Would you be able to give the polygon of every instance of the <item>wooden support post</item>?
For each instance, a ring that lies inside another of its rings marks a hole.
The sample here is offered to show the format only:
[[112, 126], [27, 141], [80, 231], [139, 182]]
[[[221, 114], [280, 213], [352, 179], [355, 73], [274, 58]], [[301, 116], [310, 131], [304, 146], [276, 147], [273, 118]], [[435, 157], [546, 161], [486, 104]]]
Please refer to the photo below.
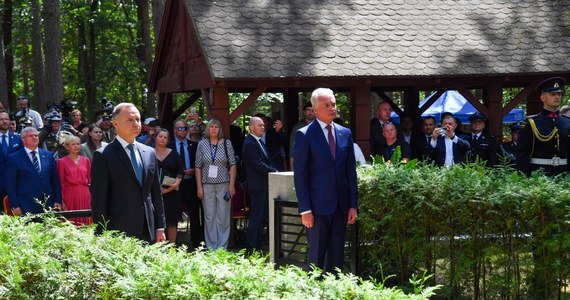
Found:
[[502, 104], [502, 83], [498, 80], [483, 86], [483, 98], [485, 102], [488, 109], [488, 113], [486, 116], [488, 120], [488, 132], [496, 138], [502, 140], [503, 109]]
[[229, 104], [229, 96], [227, 87], [223, 86], [217, 86], [213, 88], [212, 102], [211, 107], [210, 116], [217, 119], [221, 122], [224, 135], [227, 138], [229, 138], [230, 129]]
[[370, 131], [371, 101], [370, 92], [371, 94], [370, 86], [353, 86], [350, 90], [352, 107], [351, 112], [351, 116], [352, 132], [358, 145], [359, 145], [367, 159], [370, 155]]
[[284, 104], [284, 120], [282, 120], [284, 126], [287, 132], [291, 134], [291, 129], [299, 122], [302, 115], [301, 108], [302, 110], [302, 106], [299, 100], [299, 91], [295, 90], [288, 89], [283, 92]]
[[169, 92], [165, 93], [159, 93], [159, 99], [158, 106], [160, 114], [158, 118], [159, 118], [159, 125], [162, 127], [170, 128], [172, 124], [173, 120], [172, 112], [173, 108], [173, 94]]

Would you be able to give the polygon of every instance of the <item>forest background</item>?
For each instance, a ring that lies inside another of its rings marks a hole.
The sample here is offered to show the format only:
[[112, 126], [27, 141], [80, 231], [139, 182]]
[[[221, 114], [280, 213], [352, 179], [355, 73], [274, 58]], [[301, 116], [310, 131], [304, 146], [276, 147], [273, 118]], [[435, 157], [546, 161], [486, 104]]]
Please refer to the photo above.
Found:
[[157, 116], [156, 95], [147, 91], [147, 84], [152, 68], [154, 51], [166, 0], [107, 0], [103, 1], [83, 0], [1, 0], [0, 5], [0, 53], [5, 54], [0, 56], [0, 100], [9, 111], [16, 112], [16, 98], [20, 95], [29, 95], [32, 107], [42, 113], [50, 103], [59, 103], [64, 99], [69, 102], [76, 101], [79, 108], [84, 112], [84, 116], [92, 117], [93, 113], [102, 108], [101, 99], [105, 97], [115, 104], [125, 101], [135, 103], [142, 111], [143, 115]]

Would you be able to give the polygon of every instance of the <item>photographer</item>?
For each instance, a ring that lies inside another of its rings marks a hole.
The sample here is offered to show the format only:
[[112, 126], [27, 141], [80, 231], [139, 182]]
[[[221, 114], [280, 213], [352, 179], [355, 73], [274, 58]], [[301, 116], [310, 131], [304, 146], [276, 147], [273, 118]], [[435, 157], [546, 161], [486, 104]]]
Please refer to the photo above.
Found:
[[18, 120], [26, 116], [30, 116], [32, 119], [32, 126], [34, 127], [38, 130], [40, 129], [44, 126], [41, 115], [36, 111], [30, 108], [29, 105], [29, 101], [28, 96], [24, 95], [17, 97], [17, 104], [20, 110], [17, 112], [15, 116], [16, 120]]
[[434, 148], [435, 156], [435, 161], [437, 166], [445, 166], [450, 167], [454, 164], [465, 162], [467, 154], [470, 148], [470, 144], [464, 139], [456, 135], [455, 132], [457, 125], [454, 117], [450, 115], [446, 115], [442, 120], [442, 126], [437, 128], [433, 132], [432, 139], [430, 142], [431, 147]]

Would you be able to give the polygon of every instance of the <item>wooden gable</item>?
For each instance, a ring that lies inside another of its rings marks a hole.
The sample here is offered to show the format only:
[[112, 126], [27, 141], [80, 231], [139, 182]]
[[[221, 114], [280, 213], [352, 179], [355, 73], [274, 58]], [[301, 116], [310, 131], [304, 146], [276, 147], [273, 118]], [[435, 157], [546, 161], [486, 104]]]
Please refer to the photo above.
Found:
[[214, 83], [207, 60], [195, 29], [191, 14], [188, 12], [188, 8], [183, 1], [168, 1], [166, 6], [160, 33], [155, 60], [150, 81], [150, 89], [159, 93], [170, 92], [186, 92], [196, 90], [207, 87], [212, 87]]

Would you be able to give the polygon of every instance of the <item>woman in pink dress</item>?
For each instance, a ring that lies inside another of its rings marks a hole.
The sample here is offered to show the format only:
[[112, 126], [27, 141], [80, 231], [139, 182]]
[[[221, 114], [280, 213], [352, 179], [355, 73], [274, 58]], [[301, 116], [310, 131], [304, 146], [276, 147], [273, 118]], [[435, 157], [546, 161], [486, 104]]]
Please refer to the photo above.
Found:
[[[57, 169], [60, 180], [63, 200], [63, 210], [74, 210], [91, 209], [91, 196], [89, 188], [89, 184], [91, 183], [90, 170], [91, 167], [89, 158], [79, 155], [80, 147], [80, 139], [75, 136], [69, 136], [64, 142], [64, 146], [69, 154], [61, 159], [57, 160]], [[82, 218], [71, 218], [70, 221], [77, 225], [88, 224], [92, 223], [92, 217], [84, 217]]]

